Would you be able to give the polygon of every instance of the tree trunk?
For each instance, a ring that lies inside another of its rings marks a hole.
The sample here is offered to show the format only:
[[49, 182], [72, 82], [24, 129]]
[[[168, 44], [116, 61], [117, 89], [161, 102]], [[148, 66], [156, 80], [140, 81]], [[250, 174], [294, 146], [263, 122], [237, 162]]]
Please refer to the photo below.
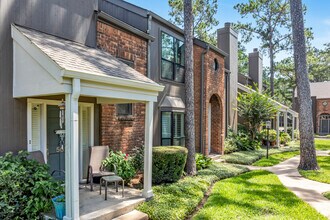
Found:
[[188, 175], [196, 175], [195, 149], [195, 132], [194, 101], [194, 89], [193, 66], [193, 23], [192, 4], [192, 0], [184, 0], [184, 27], [185, 49], [185, 108], [185, 144], [188, 150], [188, 154], [186, 167]]
[[290, 3], [292, 26], [295, 70], [297, 90], [299, 111], [299, 120], [300, 142], [300, 160], [299, 169], [308, 170], [315, 170], [319, 169], [316, 158], [315, 146], [314, 145], [313, 125], [312, 116], [312, 104], [310, 91], [310, 87], [307, 70], [306, 57], [306, 49], [304, 29], [304, 22], [303, 17], [302, 4], [301, 0], [290, 0]]
[[274, 52], [272, 43], [270, 43], [269, 51], [270, 61], [270, 83], [271, 97], [275, 96], [274, 95], [274, 54], [273, 54]]

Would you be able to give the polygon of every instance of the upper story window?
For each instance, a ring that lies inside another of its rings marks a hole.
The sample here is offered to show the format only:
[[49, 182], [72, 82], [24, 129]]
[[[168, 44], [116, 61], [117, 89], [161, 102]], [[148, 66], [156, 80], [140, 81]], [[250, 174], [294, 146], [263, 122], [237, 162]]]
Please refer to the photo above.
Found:
[[162, 45], [161, 52], [161, 78], [164, 79], [171, 80], [182, 83], [184, 82], [184, 45], [183, 41], [181, 41], [163, 32], [161, 34], [161, 47]]

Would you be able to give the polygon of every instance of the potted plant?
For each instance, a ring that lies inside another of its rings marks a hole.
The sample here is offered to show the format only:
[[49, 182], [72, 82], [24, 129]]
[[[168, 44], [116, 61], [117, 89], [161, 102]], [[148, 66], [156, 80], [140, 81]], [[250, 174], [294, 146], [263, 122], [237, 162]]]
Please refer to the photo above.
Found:
[[[269, 134], [268, 139], [269, 137], [270, 146], [274, 146], [276, 142], [277, 134], [275, 130], [274, 129], [270, 129], [269, 132]], [[268, 144], [267, 143], [267, 130], [265, 129], [263, 129], [260, 134], [261, 134], [263, 141], [264, 145]]]
[[60, 195], [58, 196], [57, 196], [53, 198], [52, 197], [52, 201], [54, 205], [56, 215], [56, 219], [57, 218], [61, 220], [62, 220], [66, 213], [65, 206], [65, 197], [64, 195]]

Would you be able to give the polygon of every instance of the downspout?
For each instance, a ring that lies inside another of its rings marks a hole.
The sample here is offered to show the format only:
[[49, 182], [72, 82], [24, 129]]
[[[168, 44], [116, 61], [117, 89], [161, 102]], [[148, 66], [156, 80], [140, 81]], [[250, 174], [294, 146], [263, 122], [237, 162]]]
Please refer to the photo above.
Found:
[[203, 112], [204, 104], [203, 106], [204, 100], [204, 70], [205, 56], [206, 54], [209, 50], [209, 46], [208, 44], [206, 48], [204, 51], [201, 55], [201, 76], [200, 85], [201, 89], [200, 96], [200, 139], [201, 153], [204, 154], [204, 150], [205, 148], [204, 143], [203, 132], [204, 128], [203, 123]]
[[225, 131], [225, 137], [229, 136], [228, 135], [228, 128], [230, 125], [229, 120], [230, 104], [230, 95], [229, 91], [230, 87], [230, 74], [231, 72], [229, 70], [225, 69], [225, 84], [226, 92], [225, 90], [226, 104], [225, 102], [226, 107], [225, 122], [226, 126]]
[[[151, 69], [151, 62], [150, 64], [151, 58], [151, 52], [150, 54], [151, 48], [151, 41], [149, 38], [148, 42], [148, 46], [147, 59], [147, 77], [150, 78], [151, 78], [151, 72], [150, 67]], [[151, 26], [152, 16], [149, 11], [147, 14], [148, 23], [148, 27], [147, 32], [149, 35], [151, 31]]]

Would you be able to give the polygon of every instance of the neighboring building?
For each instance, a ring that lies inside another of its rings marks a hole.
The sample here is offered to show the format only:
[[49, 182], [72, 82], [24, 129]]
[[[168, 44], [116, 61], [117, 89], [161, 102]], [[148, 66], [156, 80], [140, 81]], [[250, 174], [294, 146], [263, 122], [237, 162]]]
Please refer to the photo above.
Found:
[[[311, 94], [312, 108], [312, 114], [314, 126], [314, 132], [321, 135], [325, 135], [330, 134], [330, 82], [312, 82], [314, 83], [310, 83]], [[295, 110], [299, 112], [297, 96], [297, 91], [295, 91], [295, 97], [293, 105]]]
[[[158, 83], [165, 86], [165, 90], [158, 95], [158, 100], [154, 108], [154, 145], [184, 145], [184, 114], [185, 110], [184, 81], [184, 42], [183, 30], [155, 14], [154, 13], [124, 1], [114, 0], [101, 0], [100, 3], [99, 14], [103, 14], [109, 22], [118, 21], [123, 22], [122, 26], [130, 26], [132, 30], [148, 33], [156, 38], [148, 40], [149, 60], [148, 77]], [[222, 153], [224, 149], [225, 121], [225, 77], [224, 58], [226, 53], [215, 47], [195, 38], [194, 41], [194, 65], [195, 87], [195, 107], [196, 143], [196, 151], [207, 154], [211, 152], [216, 153]]]

